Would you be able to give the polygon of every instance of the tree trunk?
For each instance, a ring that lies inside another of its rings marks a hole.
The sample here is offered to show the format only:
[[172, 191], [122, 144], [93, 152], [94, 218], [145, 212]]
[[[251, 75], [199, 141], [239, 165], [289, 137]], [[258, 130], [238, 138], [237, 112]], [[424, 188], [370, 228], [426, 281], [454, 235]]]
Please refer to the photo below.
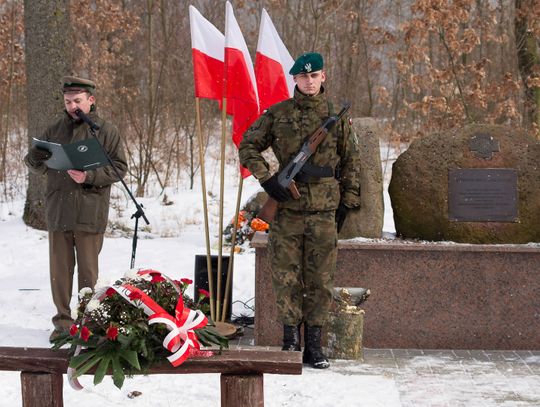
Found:
[[540, 87], [536, 86], [529, 86], [527, 82], [531, 77], [540, 62], [540, 57], [538, 47], [538, 42], [534, 35], [533, 29], [529, 29], [528, 14], [528, 7], [532, 7], [534, 2], [526, 0], [515, 0], [515, 8], [516, 12], [515, 21], [515, 38], [518, 64], [518, 68], [524, 85], [525, 101], [525, 125], [528, 126], [534, 123], [540, 127]]
[[[0, 121], [0, 130], [2, 137], [0, 144], [1, 149], [0, 156], [0, 182], [7, 182], [7, 152], [10, 128], [11, 110], [15, 58], [15, 51], [16, 11], [15, 5], [12, 4], [10, 24], [11, 40], [9, 46], [9, 65], [6, 82], [7, 82], [7, 93], [5, 106], [5, 126], [2, 128]], [[4, 188], [5, 192], [8, 188]], [[4, 114], [2, 111], [0, 114]]]
[[[27, 91], [28, 137], [30, 142], [31, 137], [38, 137], [42, 134], [53, 117], [62, 108], [62, 101], [60, 87], [60, 80], [62, 75], [67, 75], [71, 74], [72, 58], [71, 29], [69, 7], [69, 0], [24, 0], [24, 7]], [[30, 173], [23, 217], [24, 222], [29, 226], [41, 229], [46, 229], [44, 206], [45, 177]]]
[[327, 346], [324, 350], [329, 358], [336, 359], [363, 360], [363, 347], [362, 343], [363, 335], [364, 310], [357, 307], [350, 307], [351, 309], [347, 310], [343, 309], [334, 311], [328, 314], [328, 320], [326, 328], [327, 332]]

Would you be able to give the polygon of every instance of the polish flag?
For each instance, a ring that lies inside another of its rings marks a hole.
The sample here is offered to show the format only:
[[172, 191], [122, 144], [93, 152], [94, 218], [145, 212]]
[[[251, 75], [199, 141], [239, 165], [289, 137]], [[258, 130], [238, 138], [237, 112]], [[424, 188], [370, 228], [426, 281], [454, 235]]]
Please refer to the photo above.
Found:
[[[240, 143], [244, 133], [249, 127], [259, 116], [259, 108], [255, 75], [251, 58], [245, 41], [234, 15], [232, 6], [228, 0], [226, 6], [225, 45], [225, 69], [226, 87], [225, 96], [227, 99], [227, 113], [233, 114], [233, 124], [232, 139], [237, 148]], [[244, 178], [250, 175], [246, 168], [241, 168], [241, 173]]]
[[256, 55], [255, 70], [260, 108], [261, 112], [274, 104], [287, 99], [293, 96], [295, 84], [292, 75], [287, 74], [293, 65], [294, 61], [281, 39], [266, 10], [263, 8]]
[[194, 6], [189, 6], [190, 25], [192, 45], [192, 56], [194, 73], [195, 93], [195, 97], [202, 98], [215, 99], [221, 101], [223, 94], [224, 66], [224, 55], [225, 37], [218, 29], [202, 16], [202, 15]]

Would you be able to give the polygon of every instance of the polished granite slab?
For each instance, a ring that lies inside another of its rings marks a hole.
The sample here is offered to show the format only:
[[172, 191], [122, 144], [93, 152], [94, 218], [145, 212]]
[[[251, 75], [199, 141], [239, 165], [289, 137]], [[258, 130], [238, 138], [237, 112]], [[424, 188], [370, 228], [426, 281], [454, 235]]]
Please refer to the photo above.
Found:
[[[364, 345], [369, 348], [468, 349], [512, 349], [517, 350], [538, 349], [540, 345], [540, 245], [482, 245], [445, 243], [405, 242], [397, 240], [376, 240], [357, 239], [338, 242], [338, 258], [335, 285], [345, 287], [368, 287], [372, 294], [365, 304]], [[282, 325], [277, 319], [276, 301], [271, 285], [271, 274], [267, 250], [267, 235], [258, 232], [252, 241], [252, 246], [256, 248], [255, 329], [255, 345], [277, 345], [281, 343]]]

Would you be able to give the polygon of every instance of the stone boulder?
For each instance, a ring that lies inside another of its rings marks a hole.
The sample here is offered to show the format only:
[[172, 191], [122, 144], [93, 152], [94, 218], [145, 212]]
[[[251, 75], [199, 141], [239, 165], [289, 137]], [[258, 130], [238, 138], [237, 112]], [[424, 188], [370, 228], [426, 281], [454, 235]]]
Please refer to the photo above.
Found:
[[[400, 155], [394, 164], [389, 190], [397, 235], [401, 237], [437, 241], [445, 240], [467, 243], [512, 243], [519, 244], [540, 241], [540, 143], [520, 130], [497, 125], [470, 125], [464, 128], [433, 135], [414, 141], [406, 151]], [[463, 169], [473, 174], [487, 174], [488, 179], [499, 171], [514, 177], [514, 181], [505, 186], [497, 185], [494, 191], [490, 190], [489, 183], [467, 184], [472, 179], [464, 175]], [[478, 191], [470, 191], [470, 185], [479, 185]], [[494, 215], [494, 220], [489, 220], [490, 210]], [[507, 200], [515, 195], [514, 203]], [[488, 171], [474, 171], [477, 169], [491, 169]], [[505, 212], [505, 205], [513, 208]], [[503, 214], [497, 218], [499, 208]], [[474, 202], [468, 206], [467, 199]], [[469, 185], [468, 191], [463, 185]]]
[[383, 182], [379, 143], [380, 133], [379, 126], [374, 118], [354, 118], [352, 124], [353, 129], [357, 135], [360, 148], [361, 170], [361, 206], [357, 209], [350, 210], [344, 225], [339, 235], [339, 239], [347, 239], [356, 237], [377, 238], [381, 238], [384, 219]]

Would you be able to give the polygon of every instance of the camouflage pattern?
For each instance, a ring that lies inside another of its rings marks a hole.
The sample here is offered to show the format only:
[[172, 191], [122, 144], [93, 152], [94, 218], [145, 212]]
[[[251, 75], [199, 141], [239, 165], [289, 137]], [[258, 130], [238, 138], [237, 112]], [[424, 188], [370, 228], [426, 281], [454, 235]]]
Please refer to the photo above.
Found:
[[[324, 92], [324, 88], [320, 88], [322, 93], [315, 96], [306, 96], [295, 90], [295, 97], [272, 106], [244, 133], [243, 139], [239, 146], [239, 155], [241, 163], [262, 183], [271, 177], [269, 166], [261, 153], [271, 147], [279, 163], [279, 170], [286, 166], [298, 152], [303, 144], [323, 123], [325, 119], [338, 112], [331, 111]], [[340, 168], [340, 182], [334, 178], [322, 178], [306, 183], [296, 182], [301, 195], [300, 199], [278, 204], [283, 208], [316, 211], [337, 209], [340, 199], [349, 208], [359, 207], [360, 203], [360, 164], [357, 139], [347, 119], [342, 119], [325, 138], [308, 162], [314, 165], [323, 167]]]
[[[308, 161], [312, 165], [323, 167], [340, 168], [340, 181], [334, 177], [314, 178], [306, 182], [296, 182], [301, 198], [279, 203], [276, 216], [270, 227], [269, 250], [272, 261], [272, 279], [280, 318], [284, 325], [297, 325], [304, 322], [312, 326], [322, 326], [326, 320], [331, 303], [337, 251], [337, 234], [335, 220], [335, 212], [340, 202], [351, 208], [360, 206], [360, 165], [357, 139], [347, 119], [342, 119], [328, 134]], [[239, 148], [240, 161], [261, 183], [273, 176], [261, 152], [271, 147], [278, 161], [280, 171], [293, 159], [303, 144], [323, 123], [328, 117], [337, 113], [328, 102], [323, 87], [317, 96], [305, 96], [296, 89], [294, 97], [270, 107], [245, 133]]]
[[337, 237], [334, 214], [333, 210], [316, 212], [279, 209], [270, 228], [269, 241], [269, 252], [271, 260], [273, 286], [277, 300], [278, 314], [284, 325], [298, 325], [303, 321], [312, 326], [322, 326], [326, 320], [332, 299], [334, 274], [336, 262], [337, 248]]

